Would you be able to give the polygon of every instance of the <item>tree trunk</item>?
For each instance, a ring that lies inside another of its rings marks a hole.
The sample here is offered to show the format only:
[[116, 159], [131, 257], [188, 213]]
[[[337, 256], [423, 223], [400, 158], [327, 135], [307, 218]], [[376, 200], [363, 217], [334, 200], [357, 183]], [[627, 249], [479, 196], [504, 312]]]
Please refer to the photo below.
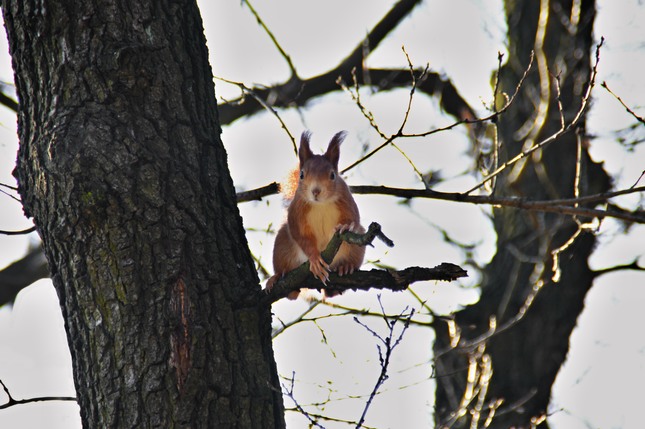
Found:
[[[583, 308], [584, 297], [592, 285], [593, 275], [587, 262], [597, 240], [591, 233], [582, 233], [560, 256], [561, 277], [554, 282], [553, 251], [561, 247], [579, 228], [570, 216], [495, 208], [493, 221], [498, 238], [497, 254], [483, 272], [481, 301], [455, 314], [455, 321], [461, 336], [459, 346], [453, 347], [458, 336], [449, 333], [445, 324], [438, 324], [435, 348], [437, 374], [436, 425], [454, 423], [453, 427], [470, 427], [471, 419], [479, 418], [481, 427], [491, 408], [498, 407], [490, 428], [528, 427], [545, 416], [555, 378], [566, 357], [570, 335]], [[510, 109], [498, 119], [501, 144], [500, 164], [560, 129], [560, 115], [557, 102], [557, 86], [553, 75], [559, 75], [564, 118], [569, 124], [579, 109], [591, 75], [592, 32], [596, 6], [592, 0], [583, 0], [578, 17], [571, 0], [544, 0], [527, 2], [506, 1], [506, 9], [509, 37], [509, 60], [501, 71], [500, 90], [512, 95], [529, 61], [531, 51], [535, 49], [535, 63], [518, 97]], [[498, 178], [494, 193], [500, 196], [516, 196], [544, 199], [573, 197], [577, 154], [577, 135], [581, 138], [580, 195], [606, 191], [609, 186], [608, 178], [601, 166], [592, 162], [587, 153], [583, 119], [578, 127], [509, 169]], [[486, 340], [485, 334], [492, 332], [491, 321], [492, 316], [500, 329]]]
[[199, 12], [194, 1], [121, 1], [117, 0], [49, 1], [2, 0], [20, 105], [18, 124], [20, 144], [16, 174], [26, 214], [33, 217], [43, 241], [53, 281], [61, 303], [73, 363], [75, 383], [84, 427], [201, 427], [284, 428], [283, 405], [270, 339], [270, 307], [239, 305], [259, 288], [258, 279], [249, 253], [220, 136], [212, 79]]

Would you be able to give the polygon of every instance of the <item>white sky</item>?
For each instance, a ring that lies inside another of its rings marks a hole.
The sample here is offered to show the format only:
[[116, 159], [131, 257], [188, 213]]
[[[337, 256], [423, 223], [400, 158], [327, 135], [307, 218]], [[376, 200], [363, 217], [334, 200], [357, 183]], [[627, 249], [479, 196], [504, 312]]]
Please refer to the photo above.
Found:
[[[645, 382], [645, 342], [639, 332], [645, 321], [641, 306], [645, 276], [627, 272], [601, 277], [588, 296], [585, 310], [572, 337], [570, 356], [556, 383], [550, 421], [552, 428], [641, 428], [640, 391]], [[498, 51], [504, 51], [504, 29], [500, 1], [461, 0], [449, 2], [426, 1], [369, 57], [368, 64], [380, 67], [405, 67], [402, 44], [416, 66], [426, 65], [449, 76], [475, 109], [490, 98], [489, 74], [496, 68]], [[297, 374], [296, 397], [304, 404], [331, 396], [335, 399], [324, 412], [330, 416], [357, 420], [364, 400], [347, 397], [369, 393], [379, 370], [374, 338], [349, 318], [336, 318], [292, 327], [275, 340], [276, 357], [281, 375]], [[50, 395], [73, 395], [70, 360], [55, 292], [46, 280], [21, 292], [13, 308], [0, 309], [0, 376], [16, 398]], [[474, 257], [482, 263], [491, 258], [495, 239], [484, 213], [477, 207], [429, 201], [413, 202], [412, 210], [384, 197], [357, 197], [364, 222], [379, 221], [397, 245], [390, 250], [379, 244], [366, 257], [399, 267], [414, 265], [431, 266], [443, 261], [462, 264], [464, 254], [444, 244], [433, 224], [448, 230], [456, 240], [479, 244]], [[375, 0], [334, 1], [264, 0], [253, 3], [292, 58], [301, 78], [325, 72], [343, 58], [391, 6], [391, 1]], [[288, 68], [245, 7], [235, 0], [224, 2], [200, 1], [215, 75], [249, 84], [282, 82], [288, 75]], [[411, 328], [395, 354], [390, 377], [368, 415], [367, 424], [383, 428], [431, 427], [434, 388], [429, 361], [433, 335], [431, 329]], [[635, 0], [619, 2], [600, 1], [595, 35], [608, 39], [602, 53], [599, 82], [605, 81], [633, 107], [643, 107], [645, 88], [641, 75], [645, 61], [645, 7]], [[265, 113], [225, 128], [223, 135], [237, 189], [249, 189], [283, 177], [296, 162], [289, 142], [275, 119]], [[341, 166], [358, 157], [361, 145], [379, 142], [346, 94], [335, 94], [313, 102], [302, 115], [287, 111], [281, 115], [295, 135], [306, 127], [314, 131], [313, 146], [322, 150], [331, 135], [342, 128], [351, 131], [341, 154]], [[622, 129], [634, 122], [615, 101], [597, 86], [589, 126], [598, 137], [592, 144], [592, 155], [618, 177], [617, 186], [631, 186], [645, 167], [645, 147], [626, 153], [615, 142], [611, 130]], [[469, 166], [468, 145], [462, 129], [419, 142], [407, 141], [400, 144], [423, 169], [440, 169], [449, 180], [444, 189], [464, 190], [474, 179], [460, 175]], [[80, 428], [76, 404], [55, 402], [14, 407], [0, 411], [0, 427], [43, 428]], [[621, 235], [613, 221], [603, 223], [601, 244], [590, 262], [595, 269], [642, 258], [644, 226], [633, 227], [628, 235]], [[383, 183], [393, 186], [414, 186], [415, 179], [406, 161], [393, 151], [385, 151], [348, 175], [351, 184]], [[462, 287], [428, 284], [414, 287], [437, 312], [448, 312], [476, 299], [475, 278], [462, 282]], [[397, 129], [407, 100], [407, 91], [396, 91], [365, 98], [385, 129]], [[0, 107], [0, 182], [10, 184], [16, 148], [14, 116]], [[247, 228], [266, 229], [268, 223], [279, 224], [283, 215], [278, 197], [265, 202], [240, 206]], [[453, 122], [437, 110], [436, 101], [416, 97], [409, 129], [425, 129]], [[28, 226], [17, 203], [3, 197], [0, 212], [0, 229], [21, 229]], [[0, 236], [0, 267], [8, 264], [25, 253], [29, 238]], [[253, 251], [269, 268], [272, 236], [252, 230], [247, 235]], [[374, 293], [356, 293], [335, 299], [339, 304], [378, 308]], [[387, 310], [396, 314], [412, 302], [407, 294], [384, 293], [382, 300]], [[273, 311], [285, 322], [305, 308], [306, 302], [278, 302]], [[11, 81], [12, 75], [4, 39], [0, 48], [0, 80]], [[227, 98], [238, 96], [237, 89], [217, 81], [217, 96]], [[302, 419], [293, 413], [286, 414], [290, 428], [305, 427]], [[383, 321], [367, 319], [369, 326], [380, 330]], [[622, 204], [638, 204], [638, 197], [623, 198]], [[635, 135], [645, 138], [642, 125]], [[347, 426], [326, 424], [328, 428]]]

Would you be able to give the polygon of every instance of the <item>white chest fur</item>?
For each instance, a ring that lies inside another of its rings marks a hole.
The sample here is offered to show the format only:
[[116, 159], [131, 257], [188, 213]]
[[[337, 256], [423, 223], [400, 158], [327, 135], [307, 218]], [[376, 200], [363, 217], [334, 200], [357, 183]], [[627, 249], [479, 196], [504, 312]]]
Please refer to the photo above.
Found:
[[336, 204], [332, 202], [329, 203], [313, 204], [307, 215], [307, 221], [310, 226], [315, 237], [317, 246], [320, 251], [324, 250], [335, 232], [339, 223], [340, 213]]

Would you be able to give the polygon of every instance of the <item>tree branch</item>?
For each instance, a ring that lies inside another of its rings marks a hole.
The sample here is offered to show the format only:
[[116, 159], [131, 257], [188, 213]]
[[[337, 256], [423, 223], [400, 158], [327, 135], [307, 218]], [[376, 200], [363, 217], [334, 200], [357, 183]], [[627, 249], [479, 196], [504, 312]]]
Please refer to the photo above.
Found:
[[18, 111], [18, 102], [13, 98], [6, 94], [4, 90], [4, 87], [8, 85], [2, 83], [2, 87], [0, 90], [0, 104], [3, 105], [13, 111], [16, 112]]
[[626, 270], [645, 271], [645, 266], [641, 266], [638, 264], [638, 260], [634, 260], [634, 261], [628, 264], [618, 265], [611, 267], [593, 271], [593, 274], [596, 278], [606, 274], [609, 274], [615, 272]]
[[[579, 108], [570, 123], [565, 125], [564, 117], [562, 115], [561, 126], [559, 130], [539, 142], [534, 144], [526, 150], [522, 151], [512, 158], [504, 163], [491, 173], [485, 177], [475, 186], [466, 192], [468, 194], [480, 188], [485, 184], [493, 179], [509, 167], [538, 150], [544, 148], [552, 143], [564, 134], [575, 128], [583, 117], [584, 112], [587, 110], [597, 75], [598, 66], [600, 58], [600, 50], [604, 42], [604, 38], [602, 36], [600, 41], [596, 46], [596, 58], [592, 70], [589, 82]], [[524, 75], [528, 72], [528, 67]]]
[[288, 388], [286, 384], [282, 384], [283, 394], [292, 400], [297, 411], [302, 415], [308, 419], [310, 423], [310, 427], [317, 427], [322, 429], [326, 429], [316, 421], [316, 418], [311, 415], [300, 405], [295, 397], [294, 391], [295, 385], [295, 372], [292, 372], [292, 376], [290, 380], [290, 385]]
[[428, 189], [414, 189], [394, 188], [383, 186], [350, 186], [352, 193], [361, 194], [379, 194], [396, 196], [408, 199], [415, 198], [426, 198], [468, 203], [508, 207], [533, 211], [548, 212], [601, 219], [607, 217], [611, 217], [637, 223], [645, 223], [645, 213], [641, 211], [631, 212], [612, 210], [603, 210], [576, 206], [577, 204], [593, 202], [602, 202], [617, 196], [645, 191], [645, 186], [575, 198], [548, 200], [532, 200], [522, 197], [500, 197], [481, 195], [470, 195], [466, 193], [449, 193], [436, 191]]
[[36, 226], [32, 226], [32, 227], [22, 230], [11, 231], [7, 230], [0, 230], [0, 235], [6, 235], [10, 236], [15, 235], [26, 235], [37, 230]]
[[259, 14], [248, 0], [241, 1], [246, 5], [254, 16], [260, 26], [267, 34], [276, 48], [280, 53], [287, 63], [292, 74], [292, 76], [298, 76], [294, 65], [290, 57], [284, 50], [273, 33], [264, 22]]
[[19, 400], [14, 399], [10, 393], [4, 382], [0, 379], [0, 384], [8, 398], [6, 403], [0, 405], [0, 410], [8, 408], [13, 406], [36, 402], [51, 401], [72, 401], [76, 402], [78, 398], [74, 397], [63, 396], [55, 397], [56, 396], [37, 397]]
[[[221, 125], [229, 124], [242, 117], [247, 117], [260, 111], [268, 106], [285, 108], [295, 105], [302, 106], [310, 99], [341, 89], [336, 82], [340, 79], [345, 82], [352, 82], [352, 70], [356, 71], [357, 84], [368, 85], [384, 90], [409, 86], [411, 82], [409, 69], [369, 69], [364, 67], [365, 59], [380, 43], [412, 10], [421, 0], [400, 0], [342, 62], [328, 72], [303, 80], [294, 74], [285, 82], [268, 87], [264, 86], [250, 89], [241, 88], [246, 93], [251, 93], [252, 97], [243, 96], [236, 99], [227, 101], [218, 105], [219, 117]], [[419, 90], [430, 95], [440, 95], [441, 107], [449, 114], [464, 122], [476, 118], [473, 110], [461, 96], [449, 80], [443, 78], [437, 73], [428, 73], [423, 82], [418, 85]]]
[[247, 191], [241, 191], [236, 194], [237, 200], [238, 203], [252, 201], [256, 200], [260, 200], [264, 197], [275, 194], [279, 193], [280, 186], [277, 182], [273, 182], [269, 184], [260, 188], [255, 189]]
[[[388, 370], [392, 354], [394, 350], [400, 343], [407, 329], [414, 314], [414, 308], [406, 315], [407, 307], [393, 320], [389, 320], [383, 307], [381, 300], [379, 295], [378, 300], [388, 332], [386, 337], [382, 336], [365, 324], [360, 321], [357, 317], [354, 317], [354, 321], [363, 327], [377, 339], [380, 344], [377, 345], [381, 370], [374, 386], [367, 400], [360, 418], [356, 425], [357, 429], [362, 427], [369, 409], [380, 388], [388, 378]], [[400, 332], [396, 338], [394, 333], [396, 324], [399, 319], [403, 319], [403, 326]]]
[[625, 108], [625, 110], [639, 122], [643, 124], [645, 124], [645, 118], [642, 117], [636, 114], [636, 112], [629, 107], [622, 99], [609, 88], [605, 80], [601, 83], [601, 87], [602, 87], [607, 91]]
[[49, 276], [49, 269], [42, 248], [39, 246], [30, 250], [23, 258], [0, 270], [0, 306], [13, 302], [19, 291], [38, 280]]
[[[399, 271], [385, 270], [357, 271], [348, 275], [340, 276], [332, 272], [326, 285], [312, 275], [309, 269], [309, 261], [288, 273], [276, 282], [270, 291], [264, 290], [259, 298], [261, 302], [269, 304], [287, 296], [290, 292], [305, 288], [320, 290], [324, 289], [335, 292], [343, 292], [350, 289], [355, 290], [386, 289], [396, 291], [405, 290], [412, 282], [433, 280], [438, 281], [453, 281], [459, 278], [467, 276], [467, 272], [460, 267], [450, 263], [443, 263], [433, 268], [411, 267]], [[364, 245], [371, 244], [374, 238], [378, 237], [388, 245], [393, 244], [382, 233], [377, 223], [372, 223], [365, 234], [359, 234], [348, 232], [340, 234], [336, 233], [321, 255], [328, 263], [332, 261], [343, 240], [353, 244]], [[258, 301], [257, 296], [248, 303], [252, 305]]]
[[[581, 207], [578, 205], [596, 202], [605, 202], [612, 198], [633, 193], [645, 192], [645, 186], [631, 188], [579, 197], [549, 200], [532, 200], [522, 197], [499, 197], [483, 195], [471, 195], [464, 193], [443, 192], [425, 189], [396, 188], [384, 186], [355, 185], [350, 187], [352, 194], [374, 194], [389, 195], [407, 199], [418, 198], [425, 198], [475, 204], [482, 204], [515, 208], [525, 210], [556, 213], [577, 216], [583, 216], [600, 219], [610, 217], [640, 224], [645, 223], [645, 213], [641, 211], [630, 212], [622, 210], [613, 209], [612, 206], [605, 210]], [[278, 192], [279, 185], [274, 182], [261, 188], [238, 193], [238, 203], [260, 199]]]

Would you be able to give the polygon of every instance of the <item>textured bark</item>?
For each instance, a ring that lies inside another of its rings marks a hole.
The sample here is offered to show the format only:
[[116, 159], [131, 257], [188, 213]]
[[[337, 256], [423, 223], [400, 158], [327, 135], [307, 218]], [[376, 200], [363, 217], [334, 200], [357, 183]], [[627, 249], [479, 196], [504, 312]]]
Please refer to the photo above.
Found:
[[[498, 428], [529, 427], [532, 419], [544, 415], [549, 404], [551, 388], [568, 351], [569, 337], [583, 308], [584, 297], [592, 285], [593, 275], [588, 266], [588, 259], [596, 242], [593, 234], [583, 233], [561, 256], [562, 273], [559, 283], [552, 280], [552, 252], [568, 240], [578, 227], [570, 216], [530, 212], [501, 208], [495, 210], [493, 220], [498, 239], [497, 253], [485, 269], [480, 302], [455, 314], [455, 321], [461, 329], [461, 345], [466, 344], [489, 331], [490, 317], [495, 316], [498, 328], [518, 315], [535, 288], [543, 285], [523, 318], [509, 328], [493, 335], [489, 340], [475, 343], [483, 348], [451, 347], [451, 339], [445, 324], [438, 323], [435, 347], [437, 366], [436, 420], [438, 425], [457, 419], [453, 427], [470, 427], [472, 414], [468, 412], [460, 418], [454, 417], [467, 385], [468, 358], [491, 358], [493, 373], [485, 400], [481, 425], [488, 412], [487, 405], [498, 399], [504, 400], [490, 426]], [[514, 157], [532, 137], [537, 142], [555, 133], [561, 126], [556, 97], [556, 85], [549, 74], [540, 73], [540, 67], [560, 77], [565, 120], [569, 123], [578, 111], [590, 77], [593, 48], [592, 31], [595, 14], [594, 1], [582, 1], [579, 25], [570, 32], [563, 24], [571, 14], [572, 1], [550, 0], [543, 47], [535, 41], [541, 2], [505, 2], [509, 32], [509, 60], [501, 72], [501, 90], [512, 94], [527, 64], [532, 50], [536, 49], [536, 62], [518, 98], [508, 112], [499, 118], [499, 130], [502, 143], [501, 163]], [[576, 133], [572, 131], [510, 169], [498, 179], [495, 190], [497, 196], [522, 196], [537, 199], [572, 197], [576, 164]], [[606, 191], [609, 186], [608, 178], [601, 166], [592, 162], [586, 150], [587, 140], [583, 137], [580, 195]], [[548, 92], [547, 114], [543, 122], [536, 119], [541, 91], [547, 82]], [[463, 409], [476, 409], [477, 397]], [[520, 130], [528, 123], [535, 127], [527, 133]], [[576, 130], [584, 137], [584, 120]]]
[[240, 307], [242, 298], [259, 290], [258, 279], [249, 253], [220, 136], [212, 79], [199, 13], [194, 0], [125, 2], [120, 0], [46, 1], [2, 0], [20, 105], [18, 124], [20, 145], [16, 174], [26, 214], [33, 217], [43, 241], [53, 280], [60, 299], [73, 362], [75, 383], [84, 427], [218, 427], [263, 428], [284, 427], [283, 407], [270, 339], [270, 307]]

